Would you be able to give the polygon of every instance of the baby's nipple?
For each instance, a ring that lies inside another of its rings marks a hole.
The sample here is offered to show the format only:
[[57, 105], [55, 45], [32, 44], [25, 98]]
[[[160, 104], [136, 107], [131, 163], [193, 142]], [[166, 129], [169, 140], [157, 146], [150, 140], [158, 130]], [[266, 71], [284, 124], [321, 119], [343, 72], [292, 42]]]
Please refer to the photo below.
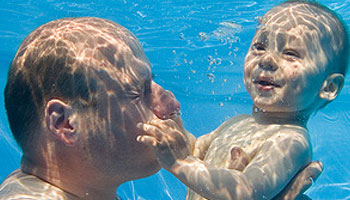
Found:
[[241, 171], [243, 171], [245, 167], [249, 164], [250, 159], [248, 154], [244, 152], [242, 148], [238, 147], [233, 147], [231, 150], [231, 158], [230, 162], [228, 166], [229, 169], [233, 169]]

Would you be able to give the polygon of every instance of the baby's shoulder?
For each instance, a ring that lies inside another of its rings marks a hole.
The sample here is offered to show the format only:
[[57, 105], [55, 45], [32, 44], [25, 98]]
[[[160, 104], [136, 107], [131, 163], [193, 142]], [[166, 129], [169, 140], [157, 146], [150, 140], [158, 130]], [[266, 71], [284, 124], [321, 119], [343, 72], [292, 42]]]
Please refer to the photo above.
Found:
[[279, 133], [282, 134], [292, 137], [296, 137], [297, 136], [309, 138], [309, 133], [307, 129], [303, 127], [294, 125], [281, 125], [280, 128]]
[[277, 146], [282, 148], [286, 146], [290, 148], [299, 149], [299, 151], [305, 151], [303, 150], [311, 151], [312, 146], [311, 143], [311, 139], [308, 131], [306, 128], [298, 126], [286, 125], [282, 125], [284, 126], [280, 126], [278, 130], [274, 132], [274, 134], [268, 139], [269, 143]]

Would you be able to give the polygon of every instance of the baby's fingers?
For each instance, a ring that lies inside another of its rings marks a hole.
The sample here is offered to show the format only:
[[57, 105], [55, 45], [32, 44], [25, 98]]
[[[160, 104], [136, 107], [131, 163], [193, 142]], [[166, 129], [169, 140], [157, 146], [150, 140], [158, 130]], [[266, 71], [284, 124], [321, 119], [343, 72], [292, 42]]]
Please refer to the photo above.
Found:
[[163, 139], [163, 135], [164, 133], [157, 127], [153, 125], [140, 123], [136, 125], [138, 126], [137, 127], [145, 132], [147, 136], [148, 135], [153, 136], [157, 141], [161, 141]]
[[157, 127], [163, 130], [167, 130], [178, 129], [179, 127], [178, 125], [174, 120], [170, 119], [163, 120], [159, 119], [154, 119], [150, 121], [149, 124]]
[[157, 139], [152, 136], [146, 135], [140, 135], [135, 139], [139, 142], [150, 146], [155, 147], [157, 146]]

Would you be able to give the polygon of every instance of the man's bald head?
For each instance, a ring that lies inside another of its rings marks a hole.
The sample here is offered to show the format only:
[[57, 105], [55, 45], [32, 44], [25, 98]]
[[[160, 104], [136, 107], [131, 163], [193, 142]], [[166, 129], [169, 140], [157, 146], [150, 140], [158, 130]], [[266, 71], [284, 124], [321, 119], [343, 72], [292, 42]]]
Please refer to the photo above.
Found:
[[142, 48], [135, 36], [125, 28], [111, 21], [97, 18], [86, 17], [84, 18], [71, 18], [56, 20], [43, 25], [32, 32], [22, 43], [11, 65], [8, 76], [8, 80], [5, 91], [5, 104], [11, 129], [19, 145], [23, 148], [30, 142], [36, 129], [43, 126], [42, 120], [46, 103], [53, 97], [82, 108], [94, 105], [102, 92], [111, 91], [117, 89], [126, 90], [130, 88], [136, 80], [151, 76], [150, 71], [150, 64], [143, 52]]

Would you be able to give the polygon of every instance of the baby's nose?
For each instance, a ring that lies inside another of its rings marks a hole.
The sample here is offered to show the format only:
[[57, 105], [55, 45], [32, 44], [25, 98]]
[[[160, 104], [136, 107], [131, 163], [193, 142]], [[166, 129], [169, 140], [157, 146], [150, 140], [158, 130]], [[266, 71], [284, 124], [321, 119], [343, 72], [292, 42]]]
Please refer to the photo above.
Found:
[[278, 66], [276, 60], [276, 58], [270, 53], [265, 54], [264, 56], [259, 63], [259, 67], [265, 70], [272, 71], [273, 71], [277, 70]]
[[168, 119], [172, 116], [179, 113], [180, 109], [180, 104], [176, 99], [172, 92], [168, 91], [170, 90], [165, 90], [160, 86], [154, 82], [152, 80], [152, 103], [151, 105], [153, 112], [158, 118], [163, 119]]

